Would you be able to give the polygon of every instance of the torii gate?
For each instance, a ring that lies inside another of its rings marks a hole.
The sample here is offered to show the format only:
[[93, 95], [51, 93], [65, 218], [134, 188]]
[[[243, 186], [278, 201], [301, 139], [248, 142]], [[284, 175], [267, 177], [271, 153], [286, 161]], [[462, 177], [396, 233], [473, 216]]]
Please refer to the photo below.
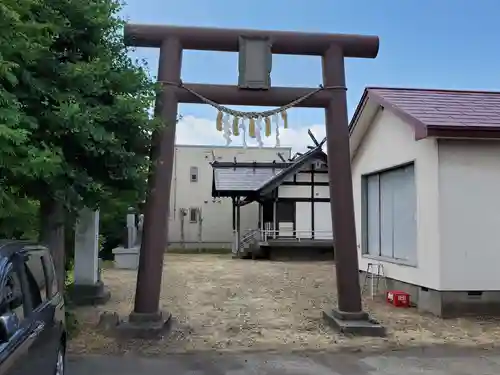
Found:
[[[161, 118], [165, 126], [154, 135], [153, 157], [155, 168], [149, 179], [149, 192], [146, 203], [143, 239], [141, 246], [134, 310], [130, 315], [129, 322], [154, 323], [167, 320], [171, 317], [160, 312], [159, 307], [163, 260], [168, 230], [168, 218], [178, 103], [204, 103], [196, 93], [221, 105], [283, 106], [310, 93], [317, 91], [297, 105], [301, 107], [325, 108], [325, 112], [332, 223], [335, 240], [338, 309], [324, 312], [325, 318], [334, 326], [344, 332], [379, 335], [381, 326], [375, 326], [369, 329], [371, 321], [362, 309], [358, 265], [349, 143], [349, 136], [344, 61], [344, 57], [376, 58], [379, 47], [379, 38], [374, 36], [246, 30], [127, 24], [124, 31], [125, 42], [127, 46], [160, 48], [158, 80], [166, 84], [156, 101], [155, 114]], [[239, 85], [185, 84], [181, 81], [182, 50], [198, 50], [240, 52], [240, 76]], [[292, 88], [270, 86], [271, 56], [277, 54], [321, 56], [322, 60], [323, 86], [336, 89]]]

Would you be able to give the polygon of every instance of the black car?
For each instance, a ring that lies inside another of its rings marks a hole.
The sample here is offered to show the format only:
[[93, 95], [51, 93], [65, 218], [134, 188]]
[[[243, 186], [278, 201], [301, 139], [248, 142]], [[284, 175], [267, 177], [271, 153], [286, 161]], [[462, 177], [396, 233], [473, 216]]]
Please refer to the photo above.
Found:
[[18, 241], [0, 240], [0, 375], [63, 375], [65, 368], [66, 332], [65, 325], [65, 311], [63, 293], [59, 290], [53, 261], [48, 249], [40, 244]]

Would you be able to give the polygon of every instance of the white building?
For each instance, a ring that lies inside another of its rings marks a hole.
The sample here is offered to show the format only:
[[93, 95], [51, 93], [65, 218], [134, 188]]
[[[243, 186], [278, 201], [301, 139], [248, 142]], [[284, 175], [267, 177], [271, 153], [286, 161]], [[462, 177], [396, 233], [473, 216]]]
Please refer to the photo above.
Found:
[[[211, 162], [271, 162], [279, 159], [278, 152], [286, 159], [291, 157], [291, 147], [272, 148], [208, 146], [176, 145], [175, 150], [173, 173], [170, 202], [169, 229], [168, 239], [170, 246], [174, 248], [181, 247], [212, 248], [231, 247], [233, 239], [232, 216], [232, 205], [231, 200], [212, 197], [213, 170], [211, 166]], [[242, 228], [253, 229], [258, 227], [258, 206], [255, 202], [241, 210], [241, 222]]]
[[361, 271], [366, 271], [368, 262], [382, 263], [390, 288], [407, 290], [420, 309], [445, 317], [470, 313], [500, 313], [500, 305], [500, 192], [500, 93], [380, 88], [367, 88], [351, 122], [351, 151], [357, 235]]

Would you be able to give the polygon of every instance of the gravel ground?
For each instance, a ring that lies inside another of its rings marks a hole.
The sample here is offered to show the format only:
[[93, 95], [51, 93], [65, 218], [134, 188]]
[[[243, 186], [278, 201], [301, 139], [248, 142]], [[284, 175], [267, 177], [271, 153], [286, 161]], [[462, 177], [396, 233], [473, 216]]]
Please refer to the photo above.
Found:
[[432, 316], [418, 314], [415, 309], [396, 309], [378, 300], [364, 299], [365, 306], [372, 316], [386, 326], [389, 334], [387, 338], [347, 338], [337, 334], [322, 323], [321, 311], [336, 304], [334, 266], [332, 262], [288, 262], [237, 260], [225, 255], [172, 255], [166, 255], [161, 300], [162, 308], [171, 312], [174, 318], [172, 333], [160, 341], [131, 340], [123, 341], [102, 334], [95, 328], [100, 313], [106, 311], [118, 312], [122, 316], [127, 316], [132, 309], [136, 278], [136, 272], [110, 269], [103, 271], [103, 281], [111, 292], [112, 298], [105, 306], [79, 308], [76, 313], [81, 325], [81, 331], [70, 343], [69, 353], [87, 353], [110, 354], [136, 353], [150, 355], [166, 353], [211, 350], [215, 349], [232, 351], [261, 350], [291, 351], [296, 350], [330, 350], [349, 349], [367, 351], [439, 344], [491, 347], [500, 341], [500, 320], [453, 319], [442, 320]]

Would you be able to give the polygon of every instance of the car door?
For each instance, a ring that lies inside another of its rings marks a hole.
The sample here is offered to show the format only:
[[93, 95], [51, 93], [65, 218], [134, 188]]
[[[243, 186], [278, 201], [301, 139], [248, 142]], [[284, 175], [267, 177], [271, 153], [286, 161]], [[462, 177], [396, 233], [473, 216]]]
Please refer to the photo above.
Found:
[[30, 360], [29, 351], [33, 341], [30, 331], [31, 322], [26, 314], [27, 310], [27, 303], [25, 291], [23, 288], [22, 278], [18, 270], [13, 264], [9, 262], [2, 267], [0, 271], [0, 315], [14, 313], [17, 317], [19, 324], [12, 337], [2, 339], [0, 343], [0, 375], [34, 375], [38, 373], [37, 364]]
[[58, 341], [55, 345], [55, 351], [59, 349], [61, 339], [65, 333], [66, 329], [65, 303], [62, 291], [60, 291], [56, 274], [53, 260], [48, 249], [43, 247], [43, 263], [47, 288], [48, 298], [51, 302], [51, 313], [53, 310], [52, 318], [54, 330], [54, 334]]
[[52, 301], [49, 294], [50, 288], [48, 284], [43, 259], [44, 253], [43, 249], [31, 248], [26, 250], [23, 255], [23, 266], [25, 274], [25, 279], [29, 290], [30, 306], [29, 316], [31, 321], [30, 333], [34, 340], [32, 344], [29, 348], [29, 355], [32, 361], [37, 363], [40, 375], [51, 375], [55, 368], [59, 343], [58, 329], [55, 325], [54, 317], [56, 306]]

